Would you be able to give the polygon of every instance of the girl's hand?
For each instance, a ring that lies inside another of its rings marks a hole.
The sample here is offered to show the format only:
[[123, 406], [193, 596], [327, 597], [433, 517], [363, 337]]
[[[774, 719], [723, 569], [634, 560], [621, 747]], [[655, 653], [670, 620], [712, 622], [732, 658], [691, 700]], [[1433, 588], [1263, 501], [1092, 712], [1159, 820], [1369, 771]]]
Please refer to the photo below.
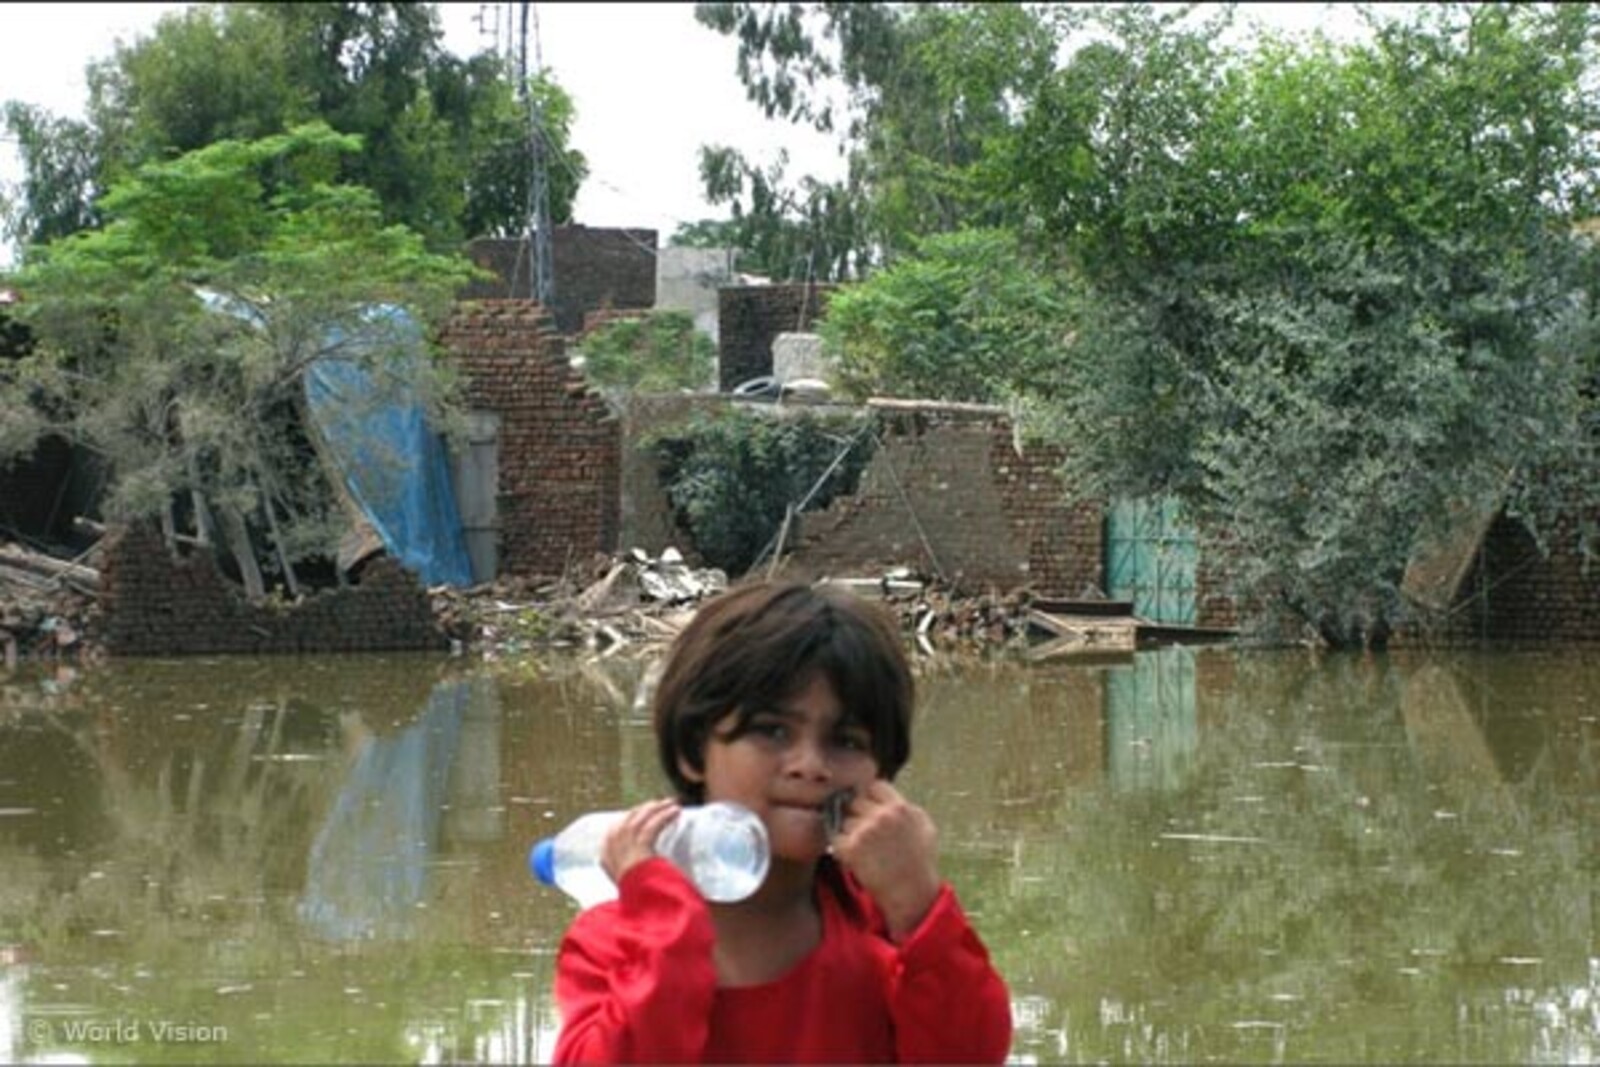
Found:
[[929, 814], [905, 798], [886, 780], [879, 779], [857, 792], [845, 810], [845, 819], [831, 846], [832, 854], [872, 895], [887, 920], [891, 937], [899, 941], [919, 924], [932, 905], [942, 885], [936, 865], [937, 830]]
[[638, 863], [655, 855], [654, 845], [662, 830], [677, 817], [680, 807], [675, 799], [668, 798], [645, 802], [629, 810], [622, 819], [608, 831], [601, 849], [601, 865], [614, 883], [619, 884], [624, 874]]

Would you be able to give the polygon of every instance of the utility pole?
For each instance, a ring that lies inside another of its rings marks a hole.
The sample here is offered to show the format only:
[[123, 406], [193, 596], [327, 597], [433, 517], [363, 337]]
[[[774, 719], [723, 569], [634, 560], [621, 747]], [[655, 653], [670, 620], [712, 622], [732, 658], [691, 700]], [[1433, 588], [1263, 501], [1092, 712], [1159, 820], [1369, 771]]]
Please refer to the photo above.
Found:
[[[519, 51], [519, 88], [529, 117], [531, 166], [527, 212], [529, 229], [529, 250], [532, 263], [532, 283], [530, 296], [546, 308], [553, 308], [554, 280], [551, 225], [548, 188], [548, 148], [545, 137], [540, 104], [536, 95], [532, 93], [529, 80], [528, 49], [529, 26], [532, 7], [530, 0], [522, 0]], [[536, 60], [534, 75], [538, 73]], [[537, 36], [536, 22], [533, 30]]]

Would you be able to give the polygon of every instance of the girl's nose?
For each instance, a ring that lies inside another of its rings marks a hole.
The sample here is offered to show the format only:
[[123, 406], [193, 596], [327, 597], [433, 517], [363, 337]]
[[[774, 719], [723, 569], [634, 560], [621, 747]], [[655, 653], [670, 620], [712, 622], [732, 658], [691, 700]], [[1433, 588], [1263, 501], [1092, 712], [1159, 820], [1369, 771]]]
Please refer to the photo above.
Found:
[[802, 738], [794, 744], [790, 750], [787, 771], [794, 776], [815, 780], [826, 780], [831, 777], [831, 766], [825, 746], [817, 741]]

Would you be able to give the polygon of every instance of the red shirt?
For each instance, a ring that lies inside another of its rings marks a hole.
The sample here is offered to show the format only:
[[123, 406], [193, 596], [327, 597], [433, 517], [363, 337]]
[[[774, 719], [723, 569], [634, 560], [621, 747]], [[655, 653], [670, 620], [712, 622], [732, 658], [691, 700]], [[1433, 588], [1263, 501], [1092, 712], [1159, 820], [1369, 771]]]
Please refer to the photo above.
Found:
[[620, 883], [618, 900], [582, 911], [563, 939], [556, 967], [555, 993], [562, 1018], [553, 1063], [1002, 1063], [1010, 1047], [1011, 1021], [1008, 991], [948, 885], [943, 886], [927, 916], [900, 945], [889, 941], [884, 921], [868, 894], [846, 877], [819, 878], [817, 895], [824, 928], [819, 945], [791, 970], [771, 983], [718, 989], [712, 955], [714, 933], [709, 907], [691, 883], [665, 860], [649, 860], [630, 869]]

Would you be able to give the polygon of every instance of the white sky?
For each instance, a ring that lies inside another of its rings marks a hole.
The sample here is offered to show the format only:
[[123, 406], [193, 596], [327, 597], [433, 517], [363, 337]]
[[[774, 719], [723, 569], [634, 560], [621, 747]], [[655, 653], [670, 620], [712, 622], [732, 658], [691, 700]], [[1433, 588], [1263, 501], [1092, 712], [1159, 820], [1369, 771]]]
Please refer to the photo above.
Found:
[[[576, 221], [593, 226], [655, 227], [663, 245], [679, 223], [727, 214], [703, 203], [697, 153], [702, 143], [730, 144], [763, 163], [784, 146], [790, 153], [789, 175], [811, 173], [834, 178], [843, 172], [831, 140], [804, 128], [767, 120], [746, 98], [735, 73], [736, 43], [695, 23], [691, 3], [535, 3], [543, 63], [574, 100], [577, 112], [571, 143], [588, 157], [590, 172], [575, 206]], [[0, 3], [0, 101], [16, 99], [44, 107], [59, 116], [81, 117], [88, 97], [83, 70], [89, 61], [109, 56], [118, 40], [131, 41], [150, 32], [160, 15], [189, 5], [170, 3]], [[482, 12], [489, 21], [510, 4], [440, 3], [446, 46], [462, 55], [496, 43], [492, 32], [481, 33], [475, 19]], [[1244, 14], [1295, 31], [1342, 21], [1323, 4], [1244, 4]], [[0, 184], [11, 185], [21, 178], [15, 151], [0, 128]], [[15, 250], [0, 243], [0, 268], [10, 264]]]

